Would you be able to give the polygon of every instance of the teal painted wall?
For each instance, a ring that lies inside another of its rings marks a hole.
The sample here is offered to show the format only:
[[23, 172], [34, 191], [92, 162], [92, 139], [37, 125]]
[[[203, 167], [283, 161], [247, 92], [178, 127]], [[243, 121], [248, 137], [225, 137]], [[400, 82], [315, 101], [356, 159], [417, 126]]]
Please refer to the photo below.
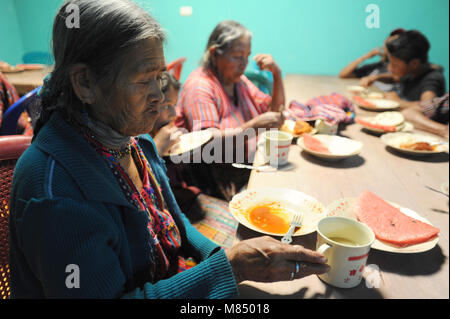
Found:
[[[167, 62], [185, 55], [187, 59], [181, 78], [185, 80], [189, 73], [198, 66], [210, 33], [218, 22], [225, 19], [233, 19], [240, 22], [253, 32], [252, 55], [260, 52], [272, 54], [282, 69], [284, 74], [291, 73], [316, 74], [336, 74], [349, 62], [382, 43], [390, 31], [398, 27], [420, 30], [428, 37], [432, 45], [430, 56], [430, 61], [444, 66], [448, 89], [449, 71], [449, 0], [277, 0], [183, 0], [135, 0], [156, 17], [167, 33], [166, 54]], [[4, 11], [5, 4], [13, 3], [17, 13], [16, 29], [20, 25], [22, 51], [39, 50], [48, 50], [53, 16], [63, 0], [1, 0], [0, 12]], [[365, 11], [367, 5], [373, 3], [380, 7], [380, 29], [370, 29], [365, 26], [366, 17], [370, 14]], [[193, 6], [193, 16], [183, 17], [179, 14], [179, 6]], [[13, 59], [15, 54], [11, 53], [6, 55]], [[0, 59], [2, 59], [3, 48], [0, 52]], [[0, 19], [0, 26], [5, 23]]]
[[[186, 67], [182, 75], [183, 80], [197, 66], [202, 55], [209, 35], [220, 20], [233, 19], [240, 22], [253, 32], [252, 50], [254, 54], [262, 52], [272, 54], [281, 67], [284, 73], [323, 74], [336, 74], [349, 62], [381, 44], [390, 32], [395, 28], [418, 29], [428, 37], [431, 43], [430, 60], [444, 66], [448, 89], [449, 69], [449, 0], [338, 0], [230, 0], [226, 1], [214, 0], [186, 0], [182, 2], [174, 0], [139, 0], [160, 22], [167, 31], [168, 39], [166, 54], [168, 62], [180, 56], [187, 56]], [[376, 3], [380, 9], [380, 29], [370, 29], [365, 26], [366, 17], [370, 14], [365, 11], [367, 4]], [[178, 10], [180, 5], [193, 7], [193, 16], [181, 17]]]
[[53, 20], [59, 7], [64, 2], [61, 0], [14, 0], [17, 11], [18, 22], [20, 27], [25, 52], [38, 51], [51, 52], [50, 46]]
[[24, 50], [21, 32], [18, 21], [17, 17], [15, 4], [14, 0], [1, 0], [0, 5], [0, 60], [6, 61], [14, 65], [22, 62], [22, 57], [24, 53]]

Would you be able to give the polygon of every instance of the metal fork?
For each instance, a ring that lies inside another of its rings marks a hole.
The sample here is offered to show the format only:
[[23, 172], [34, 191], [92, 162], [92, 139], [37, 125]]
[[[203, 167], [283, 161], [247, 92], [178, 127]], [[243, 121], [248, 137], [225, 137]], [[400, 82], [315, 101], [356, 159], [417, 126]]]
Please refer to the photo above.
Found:
[[431, 142], [427, 142], [432, 146], [437, 146], [449, 143], [445, 141], [433, 141]]
[[298, 227], [302, 226], [303, 218], [303, 214], [301, 213], [296, 213], [291, 216], [290, 225], [290, 227], [287, 233], [286, 234], [281, 240], [283, 243], [290, 244], [292, 241], [292, 235], [296, 227]]
[[255, 170], [262, 172], [276, 171], [277, 169], [269, 165], [264, 164], [259, 166], [254, 166], [237, 163], [232, 163], [232, 166], [238, 168], [243, 168]]

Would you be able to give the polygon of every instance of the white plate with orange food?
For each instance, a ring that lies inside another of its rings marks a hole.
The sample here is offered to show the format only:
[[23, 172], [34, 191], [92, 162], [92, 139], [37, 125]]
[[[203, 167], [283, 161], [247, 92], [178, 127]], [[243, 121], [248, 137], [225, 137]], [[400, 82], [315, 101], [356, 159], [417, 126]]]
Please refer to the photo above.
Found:
[[449, 152], [449, 143], [440, 138], [436, 136], [429, 135], [416, 133], [411, 133], [398, 132], [392, 133], [385, 134], [381, 136], [381, 140], [388, 146], [400, 152], [412, 155], [422, 155], [435, 154], [445, 152]]
[[230, 212], [240, 223], [248, 228], [260, 233], [276, 236], [284, 236], [288, 230], [290, 217], [296, 212], [301, 212], [303, 215], [303, 223], [301, 227], [296, 229], [293, 236], [300, 236], [309, 234], [316, 231], [318, 222], [327, 215], [326, 207], [313, 197], [298, 191], [290, 189], [278, 188], [256, 188], [254, 189], [249, 189], [234, 196], [229, 204]]
[[288, 120], [285, 120], [280, 130], [286, 132], [290, 133], [295, 138], [297, 138], [301, 136], [305, 133], [307, 133], [313, 135], [317, 133], [317, 129], [316, 129], [307, 122], [301, 120], [295, 121], [287, 119]]
[[362, 142], [339, 136], [333, 135], [318, 134], [314, 136], [305, 134], [297, 140], [297, 144], [306, 152], [312, 155], [323, 159], [334, 160], [338, 160], [357, 155], [361, 152], [363, 146]]

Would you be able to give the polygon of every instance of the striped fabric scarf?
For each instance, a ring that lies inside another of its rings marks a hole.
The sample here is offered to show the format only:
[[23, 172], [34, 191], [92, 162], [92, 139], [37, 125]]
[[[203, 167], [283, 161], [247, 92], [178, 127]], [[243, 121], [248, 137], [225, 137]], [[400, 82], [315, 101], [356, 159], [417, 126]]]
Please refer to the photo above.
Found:
[[314, 121], [318, 119], [321, 119], [332, 125], [343, 123], [348, 124], [352, 122], [354, 118], [354, 113], [355, 111], [353, 103], [348, 99], [342, 95], [337, 93], [332, 93], [331, 95], [325, 96], [321, 96], [314, 98], [303, 104], [296, 101], [295, 100], [291, 102], [288, 109], [290, 114], [289, 118], [293, 120]]

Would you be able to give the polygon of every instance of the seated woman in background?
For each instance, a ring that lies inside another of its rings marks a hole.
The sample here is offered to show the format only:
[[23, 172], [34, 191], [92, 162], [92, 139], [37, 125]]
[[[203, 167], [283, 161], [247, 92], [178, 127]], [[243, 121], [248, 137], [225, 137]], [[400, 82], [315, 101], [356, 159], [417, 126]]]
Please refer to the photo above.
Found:
[[[288, 245], [270, 237], [261, 237], [243, 241], [225, 251], [200, 234], [189, 222], [176, 203], [161, 159], [149, 135], [158, 117], [163, 98], [161, 78], [166, 66], [163, 49], [164, 36], [158, 23], [145, 11], [132, 2], [125, 0], [67, 0], [60, 8], [53, 23], [52, 45], [56, 66], [41, 92], [42, 111], [37, 123], [33, 142], [18, 161], [13, 180], [10, 217], [10, 282], [12, 298], [228, 298], [238, 295], [237, 284], [243, 280], [266, 281], [290, 280], [328, 271], [325, 256], [297, 245]], [[67, 5], [78, 6], [81, 20], [80, 28], [66, 28], [66, 20], [71, 13]]]
[[[261, 69], [270, 71], [273, 75], [273, 87], [271, 96], [260, 91], [244, 74], [251, 51], [251, 32], [236, 21], [223, 21], [216, 26], [209, 38], [204, 55], [201, 67], [191, 73], [183, 86], [177, 106], [177, 126], [185, 128], [190, 131], [213, 129], [214, 138], [223, 139], [233, 139], [234, 150], [237, 152], [243, 148], [246, 153], [245, 157], [251, 161], [256, 148], [255, 138], [250, 138], [248, 144], [242, 147], [236, 143], [237, 137], [253, 129], [264, 128], [280, 128], [283, 122], [283, 116], [279, 111], [281, 106], [285, 104], [285, 98], [281, 70], [271, 55], [267, 54], [257, 54], [254, 58]], [[223, 181], [225, 185], [219, 185], [222, 194], [227, 200], [248, 181], [249, 172], [233, 168], [229, 165], [212, 165], [208, 168], [204, 166], [198, 169], [199, 175], [204, 170], [211, 169], [213, 174], [218, 173], [213, 179], [218, 182]]]
[[[13, 104], [19, 100], [19, 96], [14, 86], [9, 83], [0, 70], [0, 129], [2, 124], [2, 118], [5, 113]], [[31, 124], [31, 120], [27, 112], [25, 110], [21, 115], [18, 120], [17, 129], [17, 134], [21, 134], [31, 136], [33, 135], [33, 129]]]
[[[383, 46], [373, 49], [359, 58], [353, 61], [340, 71], [339, 76], [341, 78], [361, 78], [361, 84], [364, 85], [365, 81], [369, 80], [372, 82], [378, 81], [388, 82], [380, 87], [384, 90], [389, 92], [394, 86], [387, 83], [393, 83], [394, 79], [388, 71], [388, 58], [386, 50], [386, 44], [390, 41], [398, 37], [399, 34], [405, 32], [405, 29], [399, 28], [392, 31], [384, 42]], [[378, 55], [382, 59], [378, 62], [361, 65], [364, 62]]]
[[263, 128], [280, 127], [282, 123], [282, 117], [279, 112], [280, 106], [285, 104], [285, 99], [281, 70], [270, 54], [258, 54], [254, 58], [262, 70], [269, 70], [273, 75], [273, 85], [272, 96], [267, 95], [259, 90], [253, 83], [246, 78], [244, 74], [251, 51], [251, 33], [242, 25], [234, 21], [224, 21], [218, 24], [210, 36], [203, 59], [202, 66], [190, 74], [182, 89], [177, 107], [177, 125], [186, 128], [190, 131], [200, 130], [210, 128], [217, 128], [225, 134], [224, 129], [237, 128]]

